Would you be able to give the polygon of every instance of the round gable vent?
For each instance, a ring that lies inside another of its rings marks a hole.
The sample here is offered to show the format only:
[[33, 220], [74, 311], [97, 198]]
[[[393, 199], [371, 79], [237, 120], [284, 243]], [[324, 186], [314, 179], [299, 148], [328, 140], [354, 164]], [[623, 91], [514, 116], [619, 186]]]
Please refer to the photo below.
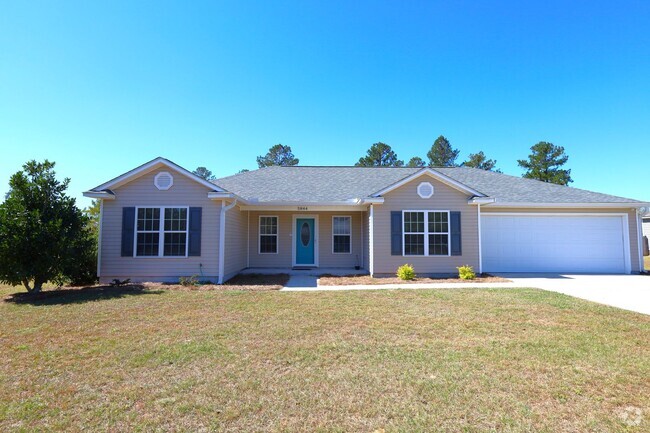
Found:
[[154, 184], [158, 190], [166, 190], [170, 189], [173, 184], [173, 177], [170, 173], [166, 172], [160, 172], [155, 176], [154, 180]]
[[423, 182], [418, 185], [417, 189], [417, 193], [421, 198], [426, 199], [430, 198], [434, 193], [434, 188], [432, 184], [428, 182]]

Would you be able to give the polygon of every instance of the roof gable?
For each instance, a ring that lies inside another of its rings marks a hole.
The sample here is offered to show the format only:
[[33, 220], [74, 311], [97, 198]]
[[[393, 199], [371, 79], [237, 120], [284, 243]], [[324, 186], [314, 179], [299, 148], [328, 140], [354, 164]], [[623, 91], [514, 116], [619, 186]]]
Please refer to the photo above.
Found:
[[421, 168], [418, 172], [414, 173], [395, 183], [371, 195], [375, 197], [381, 196], [402, 186], [423, 176], [429, 176], [451, 187], [467, 194], [479, 197], [485, 197], [486, 195], [433, 169], [429, 168]]
[[196, 175], [171, 161], [161, 157], [158, 157], [107, 182], [90, 190], [98, 192], [118, 188], [150, 172], [162, 167], [168, 168], [208, 188], [212, 191], [224, 192], [225, 191], [212, 183]]

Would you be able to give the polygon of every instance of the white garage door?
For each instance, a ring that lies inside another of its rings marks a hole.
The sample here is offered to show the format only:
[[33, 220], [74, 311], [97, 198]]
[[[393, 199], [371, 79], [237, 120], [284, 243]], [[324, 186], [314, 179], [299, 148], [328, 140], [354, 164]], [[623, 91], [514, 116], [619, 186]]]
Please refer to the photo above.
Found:
[[539, 214], [529, 215], [490, 215], [483, 212], [481, 219], [483, 271], [488, 272], [584, 272], [625, 273], [629, 272], [629, 243], [624, 216], [588, 216], [580, 215], [544, 216]]

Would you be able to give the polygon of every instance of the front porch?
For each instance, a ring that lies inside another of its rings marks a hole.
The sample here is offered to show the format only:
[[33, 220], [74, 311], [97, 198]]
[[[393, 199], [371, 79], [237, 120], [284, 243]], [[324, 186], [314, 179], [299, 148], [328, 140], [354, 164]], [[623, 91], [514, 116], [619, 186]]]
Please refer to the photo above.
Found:
[[254, 268], [247, 268], [242, 270], [239, 274], [266, 274], [270, 275], [277, 274], [287, 274], [291, 276], [312, 276], [333, 275], [337, 276], [356, 275], [366, 275], [369, 273], [367, 269], [343, 268], [283, 268], [279, 267], [275, 268], [268, 268], [256, 267]]

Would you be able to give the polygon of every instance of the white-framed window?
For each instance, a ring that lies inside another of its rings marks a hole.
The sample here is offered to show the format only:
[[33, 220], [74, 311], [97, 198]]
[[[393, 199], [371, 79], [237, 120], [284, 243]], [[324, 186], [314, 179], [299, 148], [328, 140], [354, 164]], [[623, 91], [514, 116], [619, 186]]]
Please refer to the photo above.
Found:
[[450, 256], [450, 211], [420, 210], [406, 210], [402, 212], [403, 230], [403, 256]]
[[259, 216], [259, 254], [278, 254], [278, 216]]
[[154, 178], [154, 184], [158, 190], [169, 190], [173, 185], [173, 176], [168, 172], [159, 172]]
[[332, 232], [333, 254], [351, 254], [351, 216], [332, 216]]
[[188, 251], [188, 232], [189, 226], [188, 221], [189, 207], [137, 207], [136, 211], [134, 257], [187, 257]]
[[429, 182], [422, 182], [418, 185], [417, 189], [417, 193], [421, 198], [426, 199], [430, 198], [434, 193], [434, 189], [433, 185]]

